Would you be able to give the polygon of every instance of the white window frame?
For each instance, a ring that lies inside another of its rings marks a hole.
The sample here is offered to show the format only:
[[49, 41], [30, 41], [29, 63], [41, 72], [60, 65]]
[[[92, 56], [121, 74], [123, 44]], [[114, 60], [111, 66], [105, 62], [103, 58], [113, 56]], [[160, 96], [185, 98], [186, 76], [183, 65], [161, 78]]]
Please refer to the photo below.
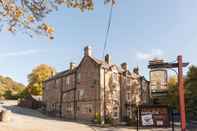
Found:
[[81, 76], [80, 72], [78, 72], [77, 75], [77, 82], [80, 82]]
[[69, 86], [70, 84], [70, 76], [67, 76], [66, 79], [66, 86]]

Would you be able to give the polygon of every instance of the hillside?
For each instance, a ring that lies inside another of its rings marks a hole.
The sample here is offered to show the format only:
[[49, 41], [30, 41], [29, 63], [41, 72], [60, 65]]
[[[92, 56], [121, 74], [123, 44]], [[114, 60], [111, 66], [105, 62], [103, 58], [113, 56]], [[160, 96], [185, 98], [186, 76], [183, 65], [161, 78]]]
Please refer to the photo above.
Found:
[[13, 95], [15, 95], [22, 91], [25, 87], [24, 85], [13, 80], [9, 77], [5, 77], [0, 75], [0, 99], [4, 98], [5, 95], [9, 93]]

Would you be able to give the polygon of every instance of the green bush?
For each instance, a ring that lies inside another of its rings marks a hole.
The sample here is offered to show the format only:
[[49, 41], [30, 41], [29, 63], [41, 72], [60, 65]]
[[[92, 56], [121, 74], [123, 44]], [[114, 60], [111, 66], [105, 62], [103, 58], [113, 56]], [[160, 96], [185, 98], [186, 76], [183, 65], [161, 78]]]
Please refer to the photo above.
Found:
[[105, 119], [105, 123], [108, 124], [112, 124], [113, 122], [113, 118], [109, 115], [107, 115]]
[[101, 124], [101, 117], [99, 113], [97, 111], [95, 117], [95, 121], [97, 124]]

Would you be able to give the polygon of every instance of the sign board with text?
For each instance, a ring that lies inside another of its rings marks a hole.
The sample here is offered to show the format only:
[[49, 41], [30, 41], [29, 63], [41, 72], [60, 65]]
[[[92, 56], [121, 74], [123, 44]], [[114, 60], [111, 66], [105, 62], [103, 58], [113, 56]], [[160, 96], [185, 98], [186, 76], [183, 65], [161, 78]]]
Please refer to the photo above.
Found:
[[167, 89], [167, 70], [165, 69], [152, 69], [150, 72], [150, 86], [151, 92], [159, 92], [166, 91]]
[[141, 105], [139, 108], [140, 118], [140, 122], [142, 127], [169, 127], [170, 125], [169, 109], [168, 106], [162, 105]]

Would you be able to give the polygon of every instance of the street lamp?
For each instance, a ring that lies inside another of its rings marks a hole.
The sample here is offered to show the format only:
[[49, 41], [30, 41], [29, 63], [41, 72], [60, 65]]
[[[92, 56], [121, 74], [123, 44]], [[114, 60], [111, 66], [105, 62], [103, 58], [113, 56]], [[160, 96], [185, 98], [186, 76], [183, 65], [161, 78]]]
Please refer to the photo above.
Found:
[[150, 62], [150, 65], [149, 63], [148, 68], [152, 69], [161, 68], [165, 68], [174, 70], [174, 68], [178, 68], [178, 83], [179, 99], [179, 104], [181, 116], [181, 131], [186, 131], [186, 121], [185, 108], [185, 104], [184, 89], [183, 72], [183, 67], [185, 67], [189, 65], [189, 63], [183, 63], [182, 58], [182, 57], [180, 54], [177, 58], [177, 63], [173, 63], [163, 62], [164, 61], [156, 63], [154, 62]]

